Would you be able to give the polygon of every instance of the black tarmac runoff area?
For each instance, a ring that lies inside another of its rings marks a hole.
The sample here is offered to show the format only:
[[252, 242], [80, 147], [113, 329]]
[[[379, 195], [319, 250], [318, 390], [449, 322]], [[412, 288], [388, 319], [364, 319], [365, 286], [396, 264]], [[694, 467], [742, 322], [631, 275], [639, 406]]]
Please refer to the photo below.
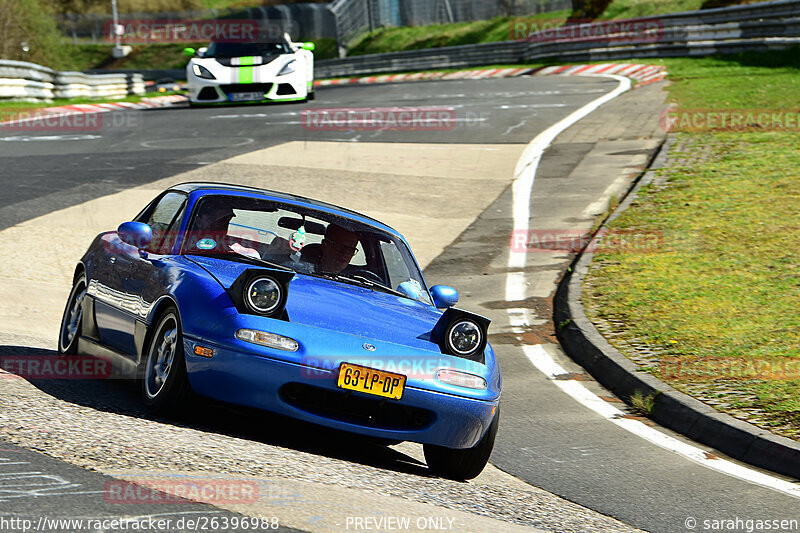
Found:
[[[252, 518], [162, 493], [154, 486], [138, 485], [86, 470], [26, 449], [0, 441], [0, 532], [38, 532], [71, 533], [83, 531], [101, 531], [105, 533], [137, 531], [173, 533], [204, 531], [298, 531], [282, 527], [266, 518], [264, 524], [252, 522]], [[186, 483], [188, 491], [192, 483]]]
[[[316, 100], [305, 104], [195, 108], [184, 106], [154, 110], [108, 113], [100, 129], [76, 132], [27, 132], [0, 130], [0, 230], [53, 211], [190, 170], [241, 154], [291, 141], [323, 141], [401, 143], [518, 144], [521, 149], [542, 131], [586, 104], [615, 89], [618, 82], [600, 77], [548, 77], [447, 81], [318, 88]], [[609, 422], [565, 394], [531, 364], [520, 346], [510, 343], [496, 349], [504, 372], [503, 419], [491, 463], [524, 481], [646, 531], [669, 533], [680, 531], [747, 531], [747, 527], [728, 529], [706, 529], [703, 521], [727, 519], [755, 520], [800, 519], [800, 500], [783, 493], [717, 472], [645, 440]], [[0, 442], [0, 519], [51, 517], [130, 517], [133, 511], [103, 501], [102, 491], [111, 478], [57, 461], [37, 453]], [[459, 290], [472, 293], [479, 302], [504, 302], [504, 277], [470, 275], [506, 252], [513, 211], [510, 187], [470, 227], [462, 240], [487, 242], [481, 253], [460, 253], [457, 242], [430, 266], [435, 281], [457, 278]], [[448, 108], [454, 112], [454, 126], [447, 131], [309, 131], [303, 112], [335, 108], [391, 108]], [[536, 178], [535, 196], [540, 183], [555, 188], [565, 169], [573, 169], [592, 147], [578, 143], [546, 152]], [[236, 516], [209, 506], [183, 503], [172, 505], [136, 506], [135, 514], [176, 518], [192, 516]], [[57, 485], [41, 493], [10, 482], [15, 476], [34, 482], [47, 476]], [[563, 217], [562, 206], [550, 204], [548, 217]]]

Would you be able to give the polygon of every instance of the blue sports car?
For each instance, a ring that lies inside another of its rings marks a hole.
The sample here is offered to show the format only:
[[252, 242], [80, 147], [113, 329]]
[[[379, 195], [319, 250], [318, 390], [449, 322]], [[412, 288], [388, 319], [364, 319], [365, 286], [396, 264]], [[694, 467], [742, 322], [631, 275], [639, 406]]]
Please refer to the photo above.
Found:
[[498, 428], [502, 373], [487, 339], [488, 319], [453, 307], [459, 296], [453, 288], [439, 285], [428, 288], [408, 245], [397, 231], [371, 218], [343, 208], [297, 196], [253, 188], [213, 183], [187, 183], [165, 190], [132, 220], [96, 237], [77, 266], [59, 334], [59, 353], [89, 354], [110, 359], [117, 373], [139, 380], [142, 400], [154, 413], [187, 409], [192, 394], [275, 412], [306, 421], [388, 441], [411, 441], [423, 444], [427, 464], [435, 474], [459, 480], [475, 478], [488, 462]]

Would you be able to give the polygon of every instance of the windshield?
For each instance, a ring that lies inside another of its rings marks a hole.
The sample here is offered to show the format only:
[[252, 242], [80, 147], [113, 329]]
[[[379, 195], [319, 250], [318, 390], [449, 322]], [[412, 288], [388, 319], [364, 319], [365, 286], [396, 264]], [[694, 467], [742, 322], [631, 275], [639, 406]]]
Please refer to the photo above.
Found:
[[199, 200], [190, 219], [183, 250], [185, 254], [219, 256], [234, 260], [259, 261], [290, 269], [298, 273], [326, 278], [396, 294], [432, 305], [417, 264], [405, 244], [395, 236], [374, 227], [343, 217], [308, 208], [269, 200], [244, 197], [212, 195]]
[[214, 42], [208, 48], [202, 57], [213, 58], [227, 58], [253, 56], [270, 56], [293, 53], [286, 43], [282, 42], [265, 42], [261, 43], [247, 42]]

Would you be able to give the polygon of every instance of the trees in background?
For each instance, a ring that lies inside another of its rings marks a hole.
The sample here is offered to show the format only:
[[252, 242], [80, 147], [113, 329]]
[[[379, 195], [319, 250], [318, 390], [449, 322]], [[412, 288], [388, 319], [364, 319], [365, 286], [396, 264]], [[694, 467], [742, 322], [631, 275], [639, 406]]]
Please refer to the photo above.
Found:
[[51, 11], [38, 0], [0, 0], [0, 58], [27, 61], [45, 65], [54, 68], [62, 67], [65, 52], [60, 45], [60, 35]]
[[572, 11], [567, 22], [573, 21], [584, 22], [588, 20], [593, 20], [600, 16], [612, 2], [614, 0], [572, 0]]

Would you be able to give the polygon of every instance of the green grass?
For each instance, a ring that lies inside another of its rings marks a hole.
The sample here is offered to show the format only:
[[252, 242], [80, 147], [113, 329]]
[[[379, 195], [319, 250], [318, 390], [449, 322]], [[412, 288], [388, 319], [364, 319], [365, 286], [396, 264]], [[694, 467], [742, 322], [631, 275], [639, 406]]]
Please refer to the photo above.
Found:
[[357, 55], [462, 45], [513, 40], [512, 24], [521, 24], [525, 27], [535, 29], [544, 25], [562, 25], [569, 14], [567, 10], [527, 17], [502, 17], [489, 20], [440, 25], [382, 28], [363, 36], [349, 48], [348, 55]]
[[[660, 363], [678, 363], [696, 359], [732, 363], [734, 367], [761, 362], [773, 363], [800, 362], [800, 251], [797, 244], [800, 233], [800, 150], [800, 130], [796, 127], [787, 131], [681, 133], [671, 158], [686, 163], [663, 170], [668, 186], [644, 188], [634, 205], [610, 225], [613, 230], [653, 232], [662, 236], [662, 245], [655, 250], [599, 250], [588, 276], [584, 298], [590, 317], [612, 323], [621, 335], [608, 339], [625, 353], [629, 342], [644, 342], [659, 354]], [[771, 108], [796, 110], [800, 95], [800, 62], [797, 49], [780, 53], [750, 54], [717, 58], [663, 60], [675, 82], [669, 88], [671, 99], [684, 108]], [[800, 370], [783, 376], [759, 376], [753, 380], [723, 372], [707, 389], [747, 392], [753, 399], [730, 401], [726, 409], [758, 412], [759, 424], [795, 438], [800, 437]], [[697, 376], [679, 373], [669, 376], [670, 383], [683, 390], [697, 386]]]
[[704, 0], [614, 0], [606, 9], [599, 18], [601, 20], [624, 19], [650, 16], [676, 12], [697, 10], [701, 8]]
[[68, 45], [65, 44], [63, 48], [68, 51], [61, 65], [62, 70], [75, 70], [79, 71], [97, 67], [103, 63], [106, 59], [111, 57], [111, 53], [113, 48], [113, 44], [90, 44]]
[[776, 108], [796, 108], [800, 89], [800, 50], [794, 49], [757, 54], [752, 52], [703, 58], [680, 58], [661, 60], [646, 60], [650, 64], [661, 64], [667, 66], [672, 84], [669, 91], [671, 100], [686, 108], [749, 108], [753, 107]]
[[0, 122], [17, 119], [21, 118], [21, 114], [27, 114], [44, 108], [78, 104], [90, 104], [100, 102], [138, 102], [145, 98], [175, 94], [174, 92], [158, 93], [153, 92], [142, 96], [136, 95], [131, 95], [124, 98], [116, 99], [107, 98], [98, 100], [98, 99], [77, 98], [69, 99], [55, 99], [50, 103], [38, 102], [6, 101], [0, 101]]
[[[501, 17], [489, 20], [437, 25], [381, 28], [358, 37], [356, 41], [349, 43], [348, 55], [359, 55], [515, 40], [534, 31], [562, 26], [570, 14], [568, 10], [563, 10], [524, 17]], [[104, 44], [69, 45], [70, 56], [67, 60], [69, 68], [80, 70], [91, 68], [118, 68], [167, 69], [182, 68], [186, 63], [181, 53], [184, 44], [136, 45], [130, 57], [112, 61], [108, 57], [112, 46]], [[699, 9], [704, 0], [615, 0], [600, 18], [604, 20], [646, 16], [686, 10]], [[316, 43], [315, 59], [322, 60], [338, 57], [335, 39], [318, 39]], [[257, 0], [199, 0], [204, 8], [248, 7], [262, 2]], [[730, 3], [743, 3], [735, 0]]]
[[[511, 27], [512, 23], [522, 23], [533, 29], [540, 28], [545, 24], [563, 25], [570, 13], [568, 10], [565, 10], [525, 17], [502, 17], [489, 20], [450, 24], [392, 28], [382, 28], [360, 37], [355, 43], [351, 43], [348, 51], [348, 55], [358, 55], [398, 51], [514, 40], [516, 34]], [[676, 12], [700, 9], [705, 0], [614, 0], [598, 20], [623, 19], [650, 16]], [[729, 4], [745, 3], [749, 0], [729, 0]]]

